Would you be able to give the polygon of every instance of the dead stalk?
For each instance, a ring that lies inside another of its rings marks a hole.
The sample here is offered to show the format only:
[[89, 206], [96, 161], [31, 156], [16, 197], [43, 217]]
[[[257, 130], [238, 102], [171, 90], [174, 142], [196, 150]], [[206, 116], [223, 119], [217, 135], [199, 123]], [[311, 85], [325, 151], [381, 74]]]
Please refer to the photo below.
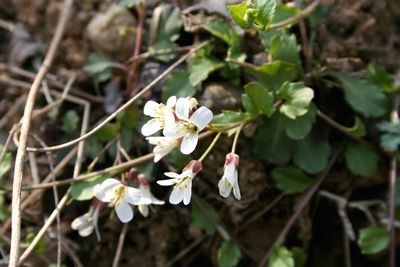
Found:
[[20, 139], [20, 145], [18, 148], [15, 162], [13, 183], [12, 204], [12, 226], [9, 262], [9, 267], [16, 267], [18, 263], [21, 234], [21, 212], [20, 208], [21, 202], [21, 190], [23, 174], [23, 162], [27, 146], [27, 140], [30, 127], [32, 114], [36, 96], [39, 90], [41, 84], [54, 58], [58, 46], [61, 40], [69, 15], [73, 0], [64, 0], [57, 26], [55, 34], [50, 45], [49, 49], [29, 92], [22, 120]]

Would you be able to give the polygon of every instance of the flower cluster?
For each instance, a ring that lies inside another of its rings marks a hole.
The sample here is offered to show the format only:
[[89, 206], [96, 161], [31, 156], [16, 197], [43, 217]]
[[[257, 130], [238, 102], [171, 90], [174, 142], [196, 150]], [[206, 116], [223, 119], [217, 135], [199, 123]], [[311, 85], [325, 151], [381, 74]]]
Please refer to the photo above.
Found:
[[211, 110], [204, 106], [200, 106], [197, 100], [193, 97], [181, 98], [177, 99], [174, 95], [168, 99], [168, 100], [166, 105], [152, 101], [148, 101], [144, 107], [144, 114], [153, 118], [143, 125], [141, 131], [144, 136], [150, 136], [162, 130], [163, 136], [149, 137], [146, 138], [150, 144], [156, 145], [153, 151], [155, 155], [154, 161], [156, 162], [169, 153], [173, 149], [180, 144], [180, 151], [184, 154], [189, 154], [193, 152], [197, 145], [198, 141], [199, 132], [206, 128], [213, 118], [213, 114]]

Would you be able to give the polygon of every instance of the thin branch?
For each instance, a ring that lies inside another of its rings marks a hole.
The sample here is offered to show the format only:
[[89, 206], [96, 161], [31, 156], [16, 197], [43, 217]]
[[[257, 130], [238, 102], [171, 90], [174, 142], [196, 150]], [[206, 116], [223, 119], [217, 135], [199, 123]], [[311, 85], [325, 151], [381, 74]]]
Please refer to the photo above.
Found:
[[258, 267], [264, 267], [267, 263], [268, 260], [271, 255], [274, 248], [279, 244], [281, 244], [292, 227], [297, 220], [301, 213], [314, 195], [318, 189], [324, 181], [342, 151], [342, 146], [335, 151], [328, 163], [323, 172], [315, 183], [312, 188], [311, 188], [306, 192], [304, 197], [294, 211], [293, 214], [279, 234], [273, 246], [269, 250], [259, 263]]
[[91, 136], [99, 130], [105, 125], [112, 120], [122, 111], [129, 107], [132, 103], [138, 99], [148, 91], [156, 84], [163, 79], [173, 70], [187, 59], [193, 54], [197, 51], [209, 43], [206, 41], [197, 46], [178, 60], [151, 82], [143, 89], [114, 112], [111, 114], [104, 120], [86, 134], [81, 136], [78, 138], [62, 144], [50, 147], [46, 149], [29, 147], [27, 149], [28, 151], [39, 152], [53, 151], [62, 149], [68, 147], [86, 139]]
[[128, 228], [129, 223], [124, 224], [124, 225], [119, 237], [116, 253], [113, 262], [112, 267], [118, 267], [119, 265], [120, 260], [122, 253], [123, 246], [126, 235]]
[[23, 162], [27, 146], [27, 140], [31, 122], [31, 118], [36, 96], [40, 88], [40, 86], [54, 58], [58, 46], [61, 40], [69, 15], [74, 0], [64, 0], [54, 37], [53, 38], [48, 51], [29, 92], [22, 120], [20, 139], [20, 145], [18, 148], [15, 162], [13, 183], [12, 204], [12, 226], [10, 250], [10, 256], [9, 267], [16, 267], [18, 263], [21, 234], [21, 212], [20, 208], [21, 202], [21, 190], [23, 174]]

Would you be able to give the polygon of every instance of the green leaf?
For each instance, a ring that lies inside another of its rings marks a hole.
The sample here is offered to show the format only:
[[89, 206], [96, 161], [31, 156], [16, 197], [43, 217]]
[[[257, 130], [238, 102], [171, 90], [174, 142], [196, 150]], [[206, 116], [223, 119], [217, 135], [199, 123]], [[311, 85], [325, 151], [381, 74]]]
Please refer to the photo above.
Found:
[[256, 0], [251, 7], [256, 9], [257, 13], [255, 21], [261, 28], [262, 30], [266, 30], [270, 25], [272, 21], [275, 14], [276, 4], [276, 0]]
[[304, 267], [306, 263], [307, 259], [307, 255], [304, 249], [297, 247], [293, 247], [291, 250], [295, 264], [295, 267]]
[[350, 104], [353, 109], [361, 113], [367, 117], [377, 117], [381, 116], [385, 114], [387, 110], [387, 103], [385, 95], [381, 91], [378, 87], [372, 84], [367, 81], [356, 78], [340, 73], [336, 72], [332, 72], [332, 75], [338, 79], [342, 83], [346, 101]]
[[290, 251], [285, 247], [278, 247], [274, 248], [271, 256], [269, 260], [269, 264], [268, 267], [295, 267], [295, 263], [294, 261], [292, 252]]
[[67, 134], [72, 135], [76, 132], [80, 119], [77, 113], [73, 110], [69, 110], [64, 116], [62, 120], [63, 125], [63, 129]]
[[386, 93], [390, 93], [394, 90], [389, 74], [381, 66], [374, 64], [369, 64], [367, 68], [367, 79], [371, 82], [375, 84], [380, 87], [381, 90]]
[[400, 144], [400, 123], [393, 124], [389, 122], [385, 121], [377, 125], [380, 131], [384, 132], [381, 136], [381, 146], [386, 150], [390, 152], [395, 152]]
[[121, 127], [119, 123], [108, 123], [104, 126], [99, 130], [93, 135], [99, 140], [102, 141], [109, 141], [113, 139], [118, 133]]
[[209, 74], [223, 67], [224, 63], [214, 59], [206, 58], [196, 58], [196, 59], [192, 61], [189, 78], [190, 84], [193, 86], [197, 86], [209, 76]]
[[327, 165], [329, 156], [331, 151], [329, 142], [324, 138], [322, 134], [317, 133], [316, 131], [312, 131], [306, 138], [298, 142], [293, 155], [293, 160], [296, 166], [300, 167], [300, 168], [309, 173], [314, 174], [321, 172], [325, 167]]
[[110, 59], [103, 55], [99, 54], [91, 54], [87, 60], [83, 68], [86, 71], [92, 76], [95, 82], [102, 82], [106, 81], [111, 78], [112, 74], [112, 70], [111, 67], [113, 63]]
[[281, 34], [274, 36], [271, 40], [270, 47], [269, 51], [271, 55], [273, 61], [279, 61], [291, 63], [296, 65], [300, 67], [301, 63], [299, 53], [300, 49], [294, 34], [289, 35], [287, 34]]
[[222, 40], [229, 45], [231, 45], [233, 41], [232, 38], [232, 30], [229, 26], [228, 24], [218, 21], [213, 21], [204, 26], [203, 28], [211, 34], [216, 37]]
[[250, 23], [244, 19], [246, 13], [249, 7], [248, 3], [245, 1], [239, 4], [229, 5], [227, 7], [230, 14], [232, 18], [238, 26], [242, 28], [243, 29], [248, 29], [251, 27], [251, 23]]
[[86, 180], [77, 182], [72, 184], [71, 187], [71, 195], [72, 199], [80, 201], [91, 200], [94, 196], [94, 186], [101, 183], [108, 178], [110, 178], [110, 174], [104, 174], [106, 175], [99, 176]]
[[272, 172], [272, 176], [279, 189], [285, 193], [290, 194], [303, 192], [307, 189], [312, 186], [313, 180], [305, 174], [299, 169], [295, 167], [276, 167]]
[[213, 119], [211, 123], [211, 126], [217, 128], [221, 128], [228, 127], [232, 125], [241, 123], [241, 122], [249, 120], [252, 117], [248, 114], [241, 112], [225, 111], [213, 117]]
[[139, 112], [138, 108], [134, 105], [131, 105], [126, 109], [119, 113], [118, 112], [117, 119], [117, 120], [122, 127], [125, 128], [131, 129], [135, 128], [138, 122], [139, 116]]
[[291, 156], [291, 148], [293, 144], [292, 140], [288, 138], [284, 131], [284, 123], [281, 116], [279, 116], [279, 113], [275, 113], [270, 119], [262, 122], [259, 128], [260, 128], [252, 145], [255, 154], [261, 158], [270, 162], [277, 164], [285, 164], [290, 160]]
[[288, 81], [292, 81], [296, 79], [299, 72], [297, 66], [293, 64], [278, 61], [274, 61], [276, 62], [266, 63], [260, 67], [252, 68], [245, 69], [253, 76], [262, 84], [269, 89], [276, 91], [281, 87], [284, 82]]
[[[295, 16], [299, 15], [301, 12], [301, 10], [296, 7], [292, 6], [289, 6], [285, 4], [280, 3], [276, 5], [275, 14], [273, 18], [272, 23], [278, 23]], [[286, 27], [289, 27], [294, 24], [293, 22], [293, 24], [290, 24]]]
[[[36, 236], [33, 232], [27, 234], [25, 241], [20, 244], [20, 248], [24, 249], [28, 248], [31, 243], [32, 243]], [[34, 250], [35, 254], [37, 255], [42, 254], [45, 250], [45, 237], [42, 237], [37, 244]]]
[[307, 87], [302, 83], [285, 83], [278, 92], [278, 96], [283, 100], [283, 103], [279, 109], [281, 113], [292, 119], [295, 119], [307, 113], [309, 105], [314, 96], [314, 93], [312, 89]]
[[142, 0], [117, 0], [117, 3], [122, 6], [129, 8], [130, 8], [137, 5], [141, 3]]
[[274, 110], [274, 102], [273, 104], [274, 99], [272, 93], [268, 91], [268, 89], [263, 86], [259, 83], [255, 82], [251, 82], [244, 86], [244, 88], [252, 105], [257, 111], [257, 115], [261, 114], [265, 114], [267, 116], [271, 116]]
[[390, 239], [389, 233], [385, 229], [377, 227], [373, 226], [361, 229], [359, 233], [358, 244], [363, 254], [375, 254], [385, 249], [389, 243]]
[[173, 166], [177, 169], [183, 169], [192, 158], [190, 155], [186, 155], [182, 153], [181, 153], [179, 149], [174, 149], [167, 155], [167, 159], [171, 164]]
[[230, 241], [223, 241], [223, 242], [218, 252], [218, 266], [221, 267], [232, 267], [237, 266], [241, 257], [241, 253], [239, 248], [233, 241], [229, 240]]
[[379, 160], [379, 156], [370, 148], [366, 145], [354, 142], [349, 142], [346, 147], [345, 156], [346, 161], [346, 165], [353, 174], [358, 175], [365, 177], [370, 177], [376, 174], [378, 167]]
[[308, 109], [307, 113], [295, 119], [291, 119], [283, 115], [284, 126], [286, 134], [292, 139], [296, 140], [300, 140], [305, 138], [311, 130], [314, 123], [315, 123], [316, 119], [316, 110], [314, 105], [310, 105], [309, 109]]
[[[3, 157], [1, 161], [0, 162], [0, 181], [6, 173], [10, 170], [12, 161], [12, 156], [10, 152], [6, 152]], [[3, 145], [0, 144], [0, 154], [2, 153], [4, 149], [5, 149]]]
[[258, 111], [250, 99], [250, 97], [246, 94], [242, 94], [241, 99], [242, 97], [242, 104], [247, 113], [249, 113], [251, 115], [258, 115]]
[[[192, 215], [192, 221], [193, 225], [197, 228], [205, 231], [208, 235], [212, 235], [216, 232], [216, 228], [214, 224], [209, 220], [202, 210], [197, 204], [193, 202], [191, 211]], [[204, 208], [208, 210], [209, 214], [217, 221], [219, 220], [219, 216], [217, 211], [207, 202], [205, 200], [199, 199], [199, 200]]]
[[183, 97], [191, 96], [195, 94], [196, 90], [196, 89], [189, 81], [189, 74], [188, 70], [183, 70], [181, 71], [175, 71], [170, 74], [164, 85], [162, 93], [162, 97], [163, 101], [166, 101], [170, 96]]

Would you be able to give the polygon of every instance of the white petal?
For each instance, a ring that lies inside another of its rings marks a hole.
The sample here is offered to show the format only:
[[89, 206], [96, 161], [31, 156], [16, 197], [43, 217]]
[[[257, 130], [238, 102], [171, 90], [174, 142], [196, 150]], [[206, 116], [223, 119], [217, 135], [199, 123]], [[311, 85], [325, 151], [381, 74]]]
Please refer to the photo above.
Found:
[[192, 183], [191, 180], [188, 184], [188, 185], [184, 190], [184, 197], [183, 201], [184, 205], [188, 205], [190, 203], [192, 191]]
[[184, 195], [184, 191], [179, 187], [175, 187], [172, 191], [170, 196], [169, 198], [169, 202], [172, 204], [178, 204], [183, 201]]
[[183, 177], [182, 174], [180, 174], [173, 172], [165, 172], [164, 175], [168, 177], [175, 178], [179, 178]]
[[193, 152], [197, 145], [198, 141], [198, 132], [189, 132], [183, 139], [180, 148], [180, 150], [182, 153], [187, 155]]
[[236, 199], [240, 200], [241, 198], [241, 194], [239, 186], [238, 177], [238, 171], [236, 170], [234, 174], [234, 180], [235, 182], [233, 188], [233, 192]]
[[161, 205], [165, 204], [165, 202], [156, 198], [157, 197], [152, 196], [152, 204], [157, 205]]
[[79, 217], [78, 217], [72, 221], [71, 226], [71, 227], [73, 230], [77, 230], [82, 228], [86, 225], [90, 218], [90, 214], [89, 213], [85, 213], [85, 214]]
[[139, 188], [141, 196], [140, 200], [138, 204], [139, 206], [142, 205], [148, 205], [152, 204], [152, 196], [149, 187], [147, 186], [140, 185]]
[[167, 179], [165, 180], [158, 180], [157, 183], [158, 184], [162, 186], [170, 186], [176, 184], [177, 180], [178, 179]]
[[151, 100], [147, 102], [146, 103], [144, 107], [144, 114], [148, 116], [154, 117], [158, 117], [158, 115], [157, 110], [158, 112], [160, 108], [160, 104], [154, 101]]
[[113, 178], [107, 178], [103, 183], [99, 184], [97, 184], [94, 188], [94, 193], [97, 199], [98, 198], [100, 201], [105, 202], [110, 202], [113, 200], [114, 196], [114, 192], [115, 188], [121, 184], [120, 181], [117, 180]]
[[163, 128], [163, 124], [162, 121], [156, 119], [152, 119], [142, 126], [141, 131], [142, 135], [147, 136], [149, 136], [157, 132]]
[[126, 189], [125, 196], [124, 194], [124, 199], [127, 203], [131, 204], [136, 205], [140, 202], [141, 196], [140, 190], [136, 188], [130, 187], [127, 186]]
[[199, 130], [200, 131], [204, 129], [211, 121], [213, 117], [213, 114], [211, 110], [206, 107], [203, 106], [196, 110], [190, 118], [190, 122], [191, 121], [196, 125]]
[[149, 210], [148, 205], [139, 205], [138, 208], [140, 213], [145, 217], [147, 217], [149, 213]]
[[80, 236], [84, 237], [88, 236], [93, 232], [94, 228], [93, 224], [89, 224], [84, 228], [80, 229], [78, 233], [79, 233]]
[[121, 222], [126, 223], [132, 220], [133, 218], [133, 211], [131, 207], [128, 203], [124, 201], [120, 201], [115, 207], [115, 210], [117, 215]]
[[229, 196], [232, 189], [232, 187], [228, 180], [224, 177], [222, 178], [221, 178], [218, 184], [219, 192], [219, 193], [222, 197], [227, 198]]
[[187, 98], [179, 98], [176, 103], [176, 107], [175, 108], [176, 114], [179, 119], [187, 120], [189, 119], [190, 103], [189, 99]]
[[235, 183], [235, 171], [237, 177], [237, 170], [236, 170], [234, 162], [232, 160], [232, 162], [228, 164], [225, 168], [224, 173], [224, 175], [231, 185], [234, 185]]
[[172, 96], [168, 98], [166, 106], [172, 108], [175, 106], [177, 100], [176, 96]]
[[163, 135], [168, 138], [177, 139], [175, 138], [180, 138], [186, 135], [187, 133], [187, 129], [186, 129], [179, 124], [180, 123], [165, 123], [165, 127], [163, 131]]

